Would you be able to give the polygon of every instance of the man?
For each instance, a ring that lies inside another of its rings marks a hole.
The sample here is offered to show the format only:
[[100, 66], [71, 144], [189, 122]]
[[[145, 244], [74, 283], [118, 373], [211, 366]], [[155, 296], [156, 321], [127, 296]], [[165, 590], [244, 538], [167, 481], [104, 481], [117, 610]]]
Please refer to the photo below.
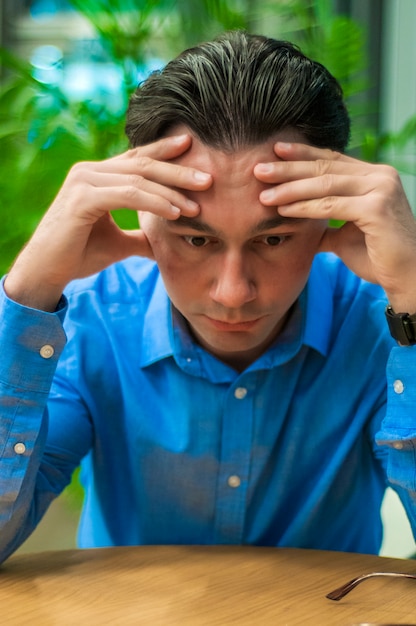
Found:
[[[321, 65], [311, 61], [289, 44], [234, 31], [182, 54], [139, 87], [130, 104], [126, 129], [133, 148], [121, 155], [101, 162], [76, 164], [40, 225], [6, 277], [0, 306], [2, 359], [0, 366], [2, 396], [0, 482], [1, 558], [5, 558], [31, 533], [52, 499], [60, 493], [81, 461], [86, 492], [78, 539], [82, 547], [151, 543], [280, 545], [377, 553], [381, 542], [380, 504], [388, 482], [399, 492], [414, 528], [416, 524], [415, 481], [416, 387], [414, 383], [416, 290], [416, 225], [396, 172], [390, 167], [364, 163], [343, 155], [349, 137], [349, 121], [338, 83]], [[141, 230], [122, 233], [109, 214], [121, 206], [139, 212]], [[347, 222], [339, 231], [328, 228], [329, 217]], [[387, 302], [391, 331], [401, 345], [391, 337], [384, 314]]]

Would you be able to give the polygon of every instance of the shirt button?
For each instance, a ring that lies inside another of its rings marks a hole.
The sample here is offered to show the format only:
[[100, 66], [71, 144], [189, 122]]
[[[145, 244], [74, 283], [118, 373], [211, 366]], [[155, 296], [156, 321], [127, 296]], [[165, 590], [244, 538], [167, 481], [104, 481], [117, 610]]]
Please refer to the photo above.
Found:
[[400, 394], [403, 393], [404, 389], [404, 385], [402, 381], [398, 379], [394, 381], [393, 386], [394, 391], [396, 394]]
[[228, 485], [233, 488], [236, 488], [240, 486], [241, 484], [241, 480], [239, 476], [235, 475], [231, 475], [228, 479]]
[[245, 398], [247, 394], [247, 389], [243, 387], [237, 387], [235, 390], [234, 394], [235, 398], [240, 400]]
[[393, 447], [397, 450], [402, 450], [404, 446], [403, 443], [399, 442], [397, 442], [393, 444]]
[[16, 443], [14, 447], [14, 450], [16, 454], [20, 455], [24, 454], [26, 450], [26, 445], [20, 442], [18, 443]]
[[47, 359], [51, 358], [53, 356], [54, 352], [54, 348], [50, 345], [46, 344], [47, 345], [42, 346], [40, 350], [40, 354], [42, 358]]

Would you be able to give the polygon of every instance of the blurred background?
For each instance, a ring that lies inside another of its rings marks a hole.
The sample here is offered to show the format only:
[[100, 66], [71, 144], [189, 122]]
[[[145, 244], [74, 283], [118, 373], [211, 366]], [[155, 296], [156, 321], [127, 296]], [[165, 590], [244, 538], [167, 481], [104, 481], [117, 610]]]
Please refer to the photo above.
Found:
[[[366, 160], [390, 163], [399, 169], [412, 206], [416, 209], [416, 77], [415, 0], [0, 0], [0, 274], [4, 274], [53, 199], [72, 164], [81, 160], [99, 160], [125, 150], [127, 146], [124, 130], [125, 111], [130, 94], [141, 80], [183, 49], [232, 27], [296, 42], [306, 54], [326, 65], [342, 84], [352, 117], [353, 130], [349, 153]], [[76, 475], [72, 484], [52, 507], [38, 529], [20, 550], [27, 551], [73, 547], [82, 492]], [[383, 508], [385, 538], [382, 554], [407, 557], [415, 551], [409, 525], [394, 493], [389, 490]], [[123, 228], [135, 227], [136, 216], [127, 211], [119, 211], [114, 216]]]

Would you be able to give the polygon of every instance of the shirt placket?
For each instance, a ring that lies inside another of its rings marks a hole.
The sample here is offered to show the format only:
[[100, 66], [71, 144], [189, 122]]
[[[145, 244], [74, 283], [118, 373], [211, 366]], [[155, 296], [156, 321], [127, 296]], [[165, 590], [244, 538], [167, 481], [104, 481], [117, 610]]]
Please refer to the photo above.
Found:
[[253, 428], [253, 394], [254, 386], [249, 375], [239, 377], [229, 389], [225, 398], [222, 425], [220, 467], [218, 476], [215, 523], [215, 543], [240, 544], [243, 542], [247, 494], [250, 470]]

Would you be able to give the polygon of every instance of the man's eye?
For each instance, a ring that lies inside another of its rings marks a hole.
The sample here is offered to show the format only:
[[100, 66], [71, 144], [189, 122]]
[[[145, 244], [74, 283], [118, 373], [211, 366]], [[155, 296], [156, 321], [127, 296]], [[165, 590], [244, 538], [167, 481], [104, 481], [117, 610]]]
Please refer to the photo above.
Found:
[[287, 236], [281, 235], [268, 235], [261, 238], [262, 243], [266, 244], [267, 246], [274, 247], [281, 245], [287, 238]]
[[193, 247], [202, 247], [206, 246], [209, 242], [209, 238], [202, 236], [184, 236], [184, 240], [190, 245]]

